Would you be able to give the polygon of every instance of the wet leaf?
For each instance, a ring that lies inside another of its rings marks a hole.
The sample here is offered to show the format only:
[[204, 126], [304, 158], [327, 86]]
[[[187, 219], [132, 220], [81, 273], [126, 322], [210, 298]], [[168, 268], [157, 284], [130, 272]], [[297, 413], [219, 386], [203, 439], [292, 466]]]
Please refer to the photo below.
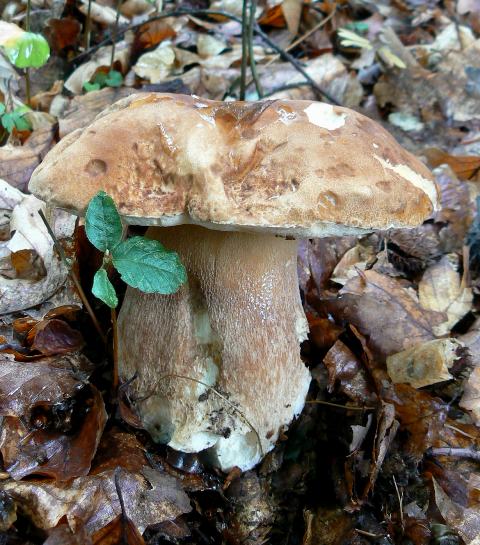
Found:
[[446, 163], [460, 180], [480, 180], [480, 158], [477, 156], [455, 156], [436, 148], [429, 148], [424, 151], [431, 167], [434, 168]]
[[70, 327], [67, 322], [60, 319], [50, 319], [42, 321], [34, 326], [28, 335], [34, 338], [30, 348], [48, 356], [58, 354], [63, 354], [80, 350], [85, 344], [84, 340], [80, 332]]
[[145, 542], [142, 536], [131, 520], [122, 515], [118, 515], [115, 519], [108, 523], [105, 527], [98, 531], [93, 536], [93, 545], [145, 545]]

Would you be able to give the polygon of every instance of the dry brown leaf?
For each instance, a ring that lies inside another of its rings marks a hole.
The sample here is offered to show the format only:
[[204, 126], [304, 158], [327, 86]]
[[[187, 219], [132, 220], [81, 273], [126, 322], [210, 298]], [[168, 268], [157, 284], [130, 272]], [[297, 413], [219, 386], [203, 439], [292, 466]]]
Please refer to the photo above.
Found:
[[432, 327], [433, 332], [438, 336], [448, 334], [454, 325], [470, 311], [472, 307], [473, 297], [472, 289], [464, 286], [460, 275], [457, 271], [458, 257], [454, 254], [447, 254], [437, 263], [429, 267], [425, 272], [419, 284], [419, 300], [422, 307], [427, 310], [431, 311], [444, 313], [447, 319], [442, 323]]
[[476, 181], [480, 180], [480, 157], [476, 156], [455, 156], [436, 148], [426, 148], [422, 153], [427, 157], [430, 167], [434, 168], [446, 163], [460, 180], [467, 180]]
[[[114, 8], [111, 7], [98, 2], [93, 1], [90, 3], [86, 0], [81, 0], [81, 4], [78, 9], [86, 16], [89, 8], [90, 8], [90, 16], [93, 21], [108, 26], [115, 24], [117, 14]], [[128, 19], [120, 14], [118, 21], [119, 26], [128, 24]]]
[[49, 536], [46, 541], [44, 541], [42, 545], [93, 545], [90, 536], [86, 532], [84, 527], [79, 527], [74, 534], [70, 529], [67, 524], [59, 524], [58, 526], [49, 531]]
[[433, 477], [434, 492], [436, 505], [448, 525], [456, 531], [464, 541], [465, 545], [480, 545], [480, 514], [478, 510], [465, 507], [458, 504], [451, 500], [439, 485]]
[[453, 378], [449, 371], [459, 357], [456, 351], [463, 345], [455, 339], [437, 339], [410, 348], [399, 353], [388, 356], [386, 361], [388, 373], [393, 383], [406, 383], [415, 388], [420, 388], [440, 382], [452, 379]]
[[329, 393], [333, 392], [336, 386], [340, 392], [359, 404], [367, 404], [375, 400], [375, 396], [370, 385], [363, 365], [343, 342], [338, 339], [326, 355], [323, 362], [327, 369], [329, 378], [328, 387]]
[[399, 352], [417, 344], [431, 340], [435, 337], [431, 328], [444, 320], [444, 316], [439, 313], [430, 312], [421, 307], [412, 291], [407, 289], [397, 280], [380, 274], [372, 270], [368, 270], [348, 281], [340, 291], [338, 299], [327, 301], [328, 309], [337, 320], [345, 320], [358, 328], [361, 334], [367, 337], [368, 346], [380, 360], [384, 360], [388, 355]]
[[131, 520], [120, 514], [103, 528], [96, 532], [92, 537], [93, 545], [145, 545], [145, 542], [142, 536]]
[[33, 327], [29, 334], [32, 339], [32, 344], [31, 348], [47, 356], [58, 354], [63, 354], [78, 351], [83, 347], [85, 343], [81, 333], [69, 326], [68, 323], [60, 319], [48, 319], [40, 322]]
[[68, 47], [74, 46], [77, 42], [82, 28], [79, 22], [75, 19], [71, 17], [65, 17], [67, 18], [58, 19], [52, 18], [48, 19], [44, 32], [48, 39], [51, 48], [57, 53]]
[[34, 131], [22, 146], [15, 146], [10, 143], [0, 148], [0, 178], [5, 180], [14, 187], [25, 192], [30, 178], [33, 171], [38, 165], [52, 146], [54, 145], [55, 129], [51, 126]]
[[55, 96], [59, 95], [63, 89], [63, 82], [64, 81], [60, 80], [55, 81], [50, 90], [42, 92], [37, 94], [31, 98], [31, 105], [34, 109], [43, 111], [48, 112], [51, 104]]
[[374, 247], [370, 245], [366, 246], [357, 242], [356, 246], [350, 249], [344, 254], [332, 273], [331, 280], [342, 285], [346, 283], [348, 279], [352, 278], [358, 275], [358, 270], [363, 271], [376, 260], [376, 252]]
[[121, 513], [121, 507], [115, 485], [115, 471], [119, 476], [118, 480], [125, 506], [125, 513], [141, 534], [147, 526], [169, 520], [173, 520], [180, 515], [191, 510], [189, 498], [182, 489], [180, 480], [145, 466], [141, 472], [130, 472], [123, 469], [111, 470], [95, 475], [79, 477], [63, 485], [47, 481], [30, 481], [8, 482], [4, 483], [4, 490], [14, 499], [17, 504], [31, 519], [36, 526], [45, 530], [55, 527], [64, 516], [72, 531], [76, 532], [78, 528], [84, 526], [86, 531], [91, 535], [105, 527]]

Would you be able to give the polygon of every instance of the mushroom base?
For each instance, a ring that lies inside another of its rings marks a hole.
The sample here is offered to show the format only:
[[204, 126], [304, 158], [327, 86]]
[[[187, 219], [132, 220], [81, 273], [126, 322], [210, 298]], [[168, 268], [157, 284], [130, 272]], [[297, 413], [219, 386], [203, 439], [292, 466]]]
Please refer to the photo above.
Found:
[[147, 236], [160, 240], [167, 248], [177, 251], [188, 272], [188, 282], [174, 295], [145, 294], [129, 287], [119, 317], [119, 371], [122, 382], [137, 377], [131, 384], [131, 395], [144, 426], [156, 440], [183, 452], [197, 452], [208, 449], [214, 464], [226, 471], [236, 466], [244, 470], [250, 469], [274, 446], [279, 434], [303, 408], [311, 377], [300, 358], [300, 342], [307, 338], [308, 328], [299, 295], [297, 272], [297, 243], [273, 236], [232, 232], [210, 231], [198, 226], [180, 226], [169, 228], [149, 228]]

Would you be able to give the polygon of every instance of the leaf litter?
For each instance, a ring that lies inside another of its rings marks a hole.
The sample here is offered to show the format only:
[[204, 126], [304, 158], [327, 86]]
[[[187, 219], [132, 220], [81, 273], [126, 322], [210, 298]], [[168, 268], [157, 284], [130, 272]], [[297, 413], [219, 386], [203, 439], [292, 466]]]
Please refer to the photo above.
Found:
[[[474, 0], [443, 4], [412, 2], [363, 3], [361, 10], [351, 2], [306, 2], [269, 0], [257, 4], [255, 18], [267, 37], [297, 60], [316, 84], [342, 105], [356, 108], [383, 124], [406, 147], [434, 168], [443, 208], [429, 221], [414, 230], [399, 229], [364, 237], [331, 238], [300, 242], [299, 280], [311, 333], [301, 352], [315, 379], [304, 411], [258, 468], [245, 474], [217, 475], [196, 455], [176, 455], [151, 441], [133, 411], [127, 383], [119, 387], [119, 404], [111, 396], [110, 360], [83, 310], [77, 307], [79, 300], [41, 222], [32, 214], [39, 205], [26, 191], [30, 174], [58, 139], [87, 124], [112, 103], [135, 92], [156, 91], [192, 93], [211, 99], [238, 98], [241, 57], [241, 26], [237, 20], [201, 12], [209, 8], [242, 18], [242, 3], [229, 0], [170, 2], [129, 1], [121, 3], [120, 31], [114, 35], [115, 2], [92, 2], [89, 47], [85, 29], [88, 2], [32, 5], [36, 22], [49, 39], [53, 61], [38, 73], [28, 119], [32, 129], [0, 134], [0, 294], [0, 395], [1, 435], [0, 528], [8, 543], [35, 542], [51, 545], [77, 543], [293, 543], [338, 545], [376, 543], [478, 543], [480, 503], [478, 471], [480, 400], [480, 330], [478, 319], [480, 236], [477, 207], [480, 145], [479, 57], [480, 7]], [[314, 99], [319, 96], [293, 63], [281, 57], [255, 32], [252, 45], [260, 86], [247, 85], [247, 100], [258, 99], [258, 87], [270, 98]], [[82, 254], [81, 237], [72, 217], [60, 212], [49, 220], [72, 259], [88, 292], [101, 259], [96, 253]], [[0, 55], [0, 100], [10, 111], [27, 103], [22, 77]], [[85, 92], [98, 75], [115, 68], [120, 86]], [[1, 16], [6, 20], [25, 8], [10, 1]], [[107, 332], [109, 313], [92, 302]], [[156, 14], [183, 9], [179, 15], [155, 19]], [[122, 298], [117, 277], [108, 275], [110, 280]]]

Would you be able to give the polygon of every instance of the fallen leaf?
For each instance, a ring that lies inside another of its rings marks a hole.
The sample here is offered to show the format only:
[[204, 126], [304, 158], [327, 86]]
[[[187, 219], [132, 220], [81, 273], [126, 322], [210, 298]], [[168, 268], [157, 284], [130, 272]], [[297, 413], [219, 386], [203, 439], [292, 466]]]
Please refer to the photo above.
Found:
[[45, 91], [37, 94], [31, 98], [31, 104], [34, 109], [48, 112], [51, 104], [54, 98], [62, 92], [63, 88], [63, 80], [57, 80], [48, 91]]
[[191, 510], [189, 498], [182, 489], [180, 480], [154, 469], [144, 467], [141, 472], [130, 472], [123, 469], [109, 470], [96, 475], [82, 476], [62, 485], [47, 481], [21, 481], [4, 483], [4, 490], [14, 499], [17, 504], [31, 519], [36, 526], [44, 530], [55, 527], [64, 516], [72, 531], [76, 532], [82, 522], [87, 533], [91, 535], [105, 527], [121, 513], [120, 503], [115, 486], [115, 472], [119, 473], [119, 484], [125, 506], [125, 513], [141, 534], [147, 526], [169, 520], [173, 520], [180, 515]]
[[456, 531], [464, 541], [465, 545], [480, 545], [480, 514], [477, 509], [472, 509], [461, 506], [452, 501], [439, 485], [433, 477], [432, 479], [434, 488], [435, 500], [437, 506], [446, 523]]
[[67, 322], [59, 319], [48, 319], [40, 322], [33, 327], [29, 334], [32, 338], [32, 343], [31, 348], [47, 356], [78, 351], [83, 347], [85, 343], [81, 333], [69, 326]]
[[0, 179], [6, 180], [10, 184], [20, 190], [25, 192], [33, 170], [39, 165], [48, 151], [54, 144], [55, 128], [51, 126], [34, 131], [22, 146], [17, 146], [10, 144], [0, 147]]
[[90, 537], [86, 532], [84, 527], [77, 528], [74, 534], [67, 525], [62, 523], [49, 531], [49, 536], [46, 541], [44, 541], [42, 545], [92, 545], [92, 541]]
[[[14, 234], [5, 246], [12, 255], [25, 250], [33, 251], [46, 271], [46, 275], [37, 275], [39, 279], [6, 278], [0, 275], [0, 315], [25, 309], [44, 302], [64, 285], [67, 279], [68, 271], [54, 250], [54, 243], [38, 213], [38, 209], [45, 211], [44, 203], [32, 195], [24, 195], [13, 192], [11, 186], [0, 179], [0, 195], [6, 195], [8, 202], [17, 202], [13, 207], [10, 218], [10, 231]], [[58, 238], [62, 240], [73, 234], [75, 217], [58, 209], [50, 220], [52, 227]], [[20, 257], [13, 257], [13, 264]], [[72, 303], [75, 298], [72, 291]], [[3, 206], [8, 206], [6, 201]], [[31, 256], [34, 262], [36, 258]]]
[[425, 271], [419, 284], [419, 300], [422, 307], [427, 310], [446, 314], [446, 319], [443, 323], [432, 325], [432, 330], [438, 337], [449, 333], [453, 326], [472, 309], [473, 295], [472, 289], [463, 285], [460, 275], [457, 271], [458, 261], [456, 254], [446, 254], [439, 262], [432, 265]]
[[158, 83], [164, 80], [170, 74], [173, 69], [175, 60], [175, 52], [170, 42], [168, 41], [163, 41], [157, 48], [152, 51], [142, 54], [137, 61], [133, 68], [135, 72], [139, 77], [147, 79], [152, 83]]
[[373, 392], [368, 380], [364, 367], [347, 346], [342, 341], [338, 340], [336, 342], [326, 355], [323, 362], [328, 371], [329, 379], [328, 386], [328, 390], [331, 394], [336, 386], [341, 393], [342, 393], [352, 400], [362, 405], [374, 401], [376, 396]]
[[103, 528], [97, 531], [93, 536], [93, 545], [145, 545], [145, 542], [142, 536], [131, 520], [121, 514], [120, 514]]
[[207, 34], [199, 34], [197, 40], [197, 51], [199, 55], [203, 58], [213, 57], [218, 55], [227, 48], [227, 44], [222, 40], [220, 40], [211, 35]]
[[415, 388], [420, 388], [448, 380], [454, 379], [449, 370], [459, 358], [456, 351], [463, 345], [455, 339], [437, 339], [421, 344], [417, 345], [399, 353], [388, 356], [386, 361], [388, 373], [393, 383], [405, 383], [410, 385]]
[[175, 37], [176, 33], [174, 29], [164, 20], [155, 20], [151, 21], [148, 21], [139, 29], [134, 42], [134, 49], [142, 50], [154, 47], [164, 41]]
[[[93, 1], [90, 3], [86, 0], [81, 0], [81, 3], [78, 8], [86, 16], [89, 8], [90, 8], [90, 16], [93, 21], [108, 26], [115, 24], [117, 15], [115, 9], [109, 6]], [[128, 24], [128, 19], [120, 14], [118, 21], [119, 26]]]
[[48, 19], [44, 33], [48, 39], [50, 46], [57, 54], [67, 47], [76, 46], [81, 30], [81, 25], [77, 20], [71, 17], [64, 17], [66, 18], [58, 19], [52, 18]]
[[352, 278], [358, 275], [358, 270], [364, 270], [375, 261], [376, 255], [376, 250], [373, 246], [360, 244], [362, 243], [357, 242], [356, 246], [350, 249], [344, 254], [332, 273], [331, 280], [342, 285], [346, 283], [348, 279]]
[[412, 290], [408, 290], [397, 280], [380, 274], [372, 270], [368, 270], [363, 273], [347, 281], [336, 299], [326, 301], [329, 310], [337, 321], [344, 320], [354, 325], [367, 339], [367, 344], [376, 356], [383, 361], [389, 355], [434, 338], [432, 327], [444, 320], [443, 314], [428, 311], [421, 307]]
[[458, 156], [452, 155], [437, 148], [425, 148], [422, 153], [427, 157], [430, 167], [434, 168], [443, 164], [448, 165], [460, 180], [480, 181], [480, 158], [477, 156]]

